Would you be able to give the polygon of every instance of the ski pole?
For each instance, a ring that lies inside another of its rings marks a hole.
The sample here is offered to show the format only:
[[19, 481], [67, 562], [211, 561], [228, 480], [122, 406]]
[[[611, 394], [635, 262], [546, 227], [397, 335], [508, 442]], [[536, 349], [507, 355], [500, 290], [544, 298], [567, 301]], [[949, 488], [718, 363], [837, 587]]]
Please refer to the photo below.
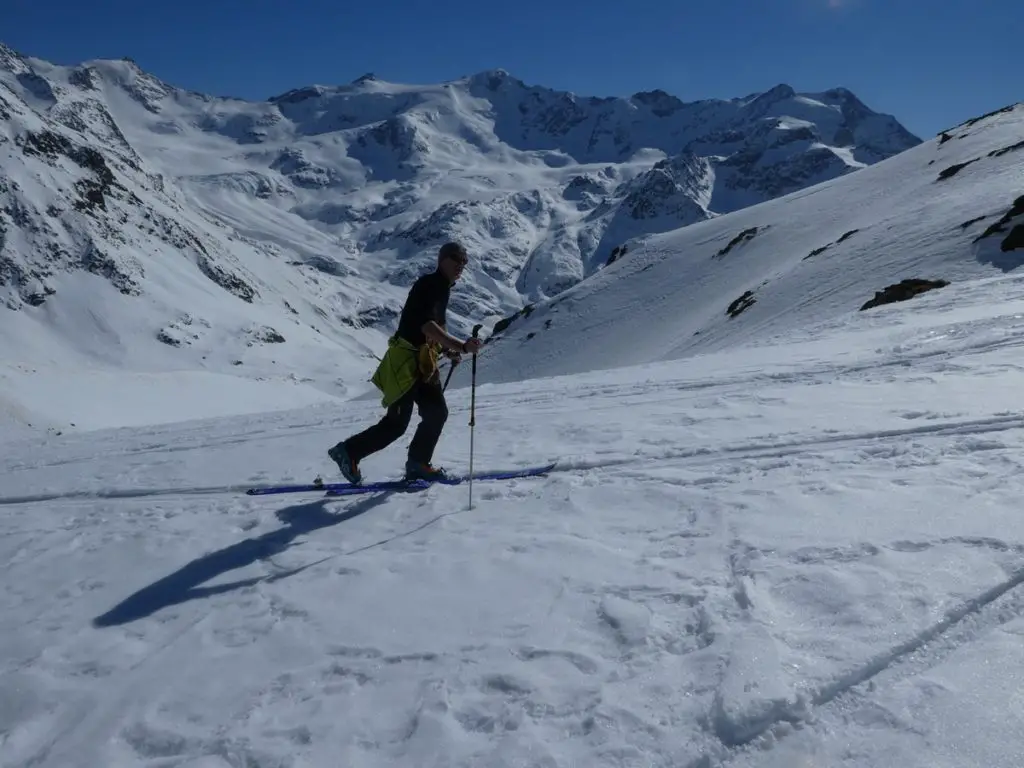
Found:
[[[470, 451], [469, 474], [469, 509], [472, 510], [472, 492], [473, 470], [474, 444], [475, 410], [475, 394], [477, 363], [477, 354], [475, 351], [472, 358], [471, 381], [471, 396], [470, 419], [469, 423], [470, 429]], [[473, 327], [472, 334], [472, 338], [478, 338], [479, 331], [482, 326], [478, 324]]]
[[445, 391], [447, 387], [452, 375], [454, 370], [458, 363], [453, 361], [450, 365], [448, 373], [443, 386], [442, 391]]

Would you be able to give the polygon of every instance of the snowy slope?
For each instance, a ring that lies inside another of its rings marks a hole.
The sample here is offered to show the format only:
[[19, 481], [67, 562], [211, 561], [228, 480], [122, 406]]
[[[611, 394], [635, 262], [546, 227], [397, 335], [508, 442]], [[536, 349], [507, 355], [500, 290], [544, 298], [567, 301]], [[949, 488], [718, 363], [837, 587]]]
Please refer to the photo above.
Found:
[[[771, 346], [608, 371], [478, 388], [474, 464], [482, 470], [560, 458], [560, 467], [545, 479], [474, 485], [474, 509], [468, 512], [466, 486], [328, 500], [313, 495], [248, 497], [244, 487], [327, 474], [326, 446], [376, 417], [358, 404], [49, 438], [0, 436], [0, 760], [1, 768], [321, 768], [655, 766], [718, 768], [1018, 766], [1024, 754], [1021, 635], [1024, 631], [1024, 526], [1021, 522], [1024, 427], [1020, 404], [1024, 279], [1013, 273], [948, 286], [878, 312], [850, 313], [814, 331], [775, 339]], [[456, 390], [438, 457], [455, 470], [469, 466], [468, 391]], [[405, 441], [364, 463], [370, 477], [392, 476], [401, 464]]]
[[[279, 248], [237, 234], [204, 213], [138, 153], [125, 137], [103, 100], [93, 95], [106, 82], [86, 70], [69, 72], [67, 86], [51, 82], [9, 51], [0, 82], [0, 289], [4, 303], [0, 328], [2, 417], [25, 425], [74, 426], [135, 423], [140, 398], [148, 419], [165, 420], [233, 410], [231, 386], [266, 390], [258, 401], [290, 405], [359, 390], [380, 334], [342, 325], [328, 316], [315, 280], [291, 267]], [[367, 283], [362, 286], [332, 285], [329, 295], [382, 296], [387, 291]], [[193, 397], [173, 390], [180, 379], [159, 380], [156, 374], [189, 370]], [[32, 396], [33, 391], [58, 389], [61, 378], [69, 380], [60, 401]]]
[[[467, 509], [467, 486], [342, 498], [245, 496], [246, 486], [336, 477], [325, 449], [380, 415], [374, 401], [317, 402], [318, 391], [295, 382], [296, 409], [271, 412], [289, 397], [254, 380], [250, 389], [197, 379], [189, 367], [115, 381], [100, 372], [64, 384], [68, 363], [6, 364], [0, 412], [19, 422], [55, 413], [49, 435], [0, 423], [0, 768], [186, 768], [384, 766], [680, 766], [692, 768], [1018, 766], [1024, 756], [1021, 637], [1024, 632], [1024, 530], [1020, 518], [1024, 446], [1020, 393], [1024, 282], [1017, 268], [1024, 222], [1023, 108], [1017, 106], [952, 129], [936, 140], [844, 178], [636, 244], [595, 275], [515, 321], [483, 350], [476, 394], [473, 467], [483, 470], [559, 461], [547, 478], [473, 485], [474, 509]], [[463, 366], [449, 390], [451, 416], [435, 458], [458, 472], [470, 466], [470, 396]], [[857, 311], [892, 281], [921, 277], [950, 281], [909, 300]], [[371, 479], [397, 475], [409, 436], [362, 465]], [[76, 396], [93, 402], [88, 434], [65, 432]], [[122, 392], [128, 424], [94, 406], [106, 386]], [[194, 414], [195, 388], [218, 393], [236, 415], [213, 418], [215, 401]], [[700, 189], [704, 163], [685, 161], [672, 166]], [[725, 309], [748, 288], [756, 301], [729, 318]], [[147, 427], [193, 414], [205, 420]]]
[[596, 275], [551, 300], [531, 305], [488, 345], [480, 359], [480, 382], [510, 381], [680, 358], [695, 354], [761, 348], [797, 334], [812, 342], [834, 324], [842, 325], [878, 292], [903, 280], [964, 281], [1015, 270], [1024, 262], [1024, 105], [1019, 104], [966, 123], [912, 149], [856, 173], [719, 218], [628, 243], [626, 253]]
[[[435, 85], [405, 85], [364, 77], [347, 86], [307, 86], [258, 103], [194, 93], [164, 83], [129, 61], [99, 60], [65, 68], [0, 47], [0, 358], [25, 366], [56, 366], [91, 377], [118, 370], [145, 376], [184, 369], [214, 383], [233, 376], [268, 384], [268, 403], [274, 391], [306, 399], [359, 394], [395, 322], [396, 310], [413, 278], [429, 267], [438, 246], [449, 237], [465, 241], [475, 256], [450, 308], [453, 327], [464, 333], [474, 322], [502, 317], [577, 284], [605, 264], [628, 238], [678, 228], [863, 168], [919, 143], [890, 116], [875, 114], [845, 89], [802, 95], [785, 85], [743, 98], [686, 103], [659, 91], [612, 99], [588, 98], [527, 85], [498, 70]], [[111, 413], [119, 394], [102, 404]]]

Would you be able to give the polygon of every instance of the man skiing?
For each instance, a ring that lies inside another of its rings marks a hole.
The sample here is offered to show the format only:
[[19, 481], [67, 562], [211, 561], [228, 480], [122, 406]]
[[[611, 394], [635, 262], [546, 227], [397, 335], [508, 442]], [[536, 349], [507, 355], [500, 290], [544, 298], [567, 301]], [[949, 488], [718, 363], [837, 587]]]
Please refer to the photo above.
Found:
[[388, 348], [372, 379], [383, 394], [382, 404], [387, 410], [379, 422], [335, 445], [328, 452], [348, 481], [354, 484], [362, 483], [359, 461], [385, 448], [404, 434], [409, 426], [414, 404], [418, 407], [421, 419], [409, 447], [405, 473], [408, 480], [436, 480], [445, 478], [444, 470], [432, 467], [431, 459], [447, 418], [448, 412], [437, 366], [438, 354], [443, 353], [457, 363], [462, 353], [477, 354], [482, 342], [475, 337], [462, 341], [446, 332], [446, 314], [451, 286], [458, 280], [468, 260], [466, 249], [460, 243], [448, 242], [439, 249], [436, 270], [418, 278], [411, 288], [401, 314], [396, 333], [389, 339]]

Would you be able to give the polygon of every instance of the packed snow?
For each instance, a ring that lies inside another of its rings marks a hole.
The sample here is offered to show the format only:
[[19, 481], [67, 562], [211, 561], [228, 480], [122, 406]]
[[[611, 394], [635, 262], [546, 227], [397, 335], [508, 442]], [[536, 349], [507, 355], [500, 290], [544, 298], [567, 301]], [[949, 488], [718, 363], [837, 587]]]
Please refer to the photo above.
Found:
[[[377, 416], [375, 403], [315, 404], [289, 412], [3, 441], [0, 603], [0, 766], [40, 766], [845, 766], [1019, 765], [1023, 757], [1024, 529], [1019, 522], [1024, 418], [1019, 407], [1024, 279], [1011, 275], [947, 288], [833, 323], [813, 345], [799, 339], [741, 353], [729, 352], [608, 371], [477, 387], [474, 461], [477, 471], [560, 462], [546, 478], [474, 483], [471, 511], [467, 485], [350, 497], [244, 495], [246, 487], [335, 477], [325, 448]], [[455, 471], [469, 467], [469, 390], [449, 390], [451, 414], [437, 457]], [[364, 462], [370, 480], [397, 475], [406, 440]]]

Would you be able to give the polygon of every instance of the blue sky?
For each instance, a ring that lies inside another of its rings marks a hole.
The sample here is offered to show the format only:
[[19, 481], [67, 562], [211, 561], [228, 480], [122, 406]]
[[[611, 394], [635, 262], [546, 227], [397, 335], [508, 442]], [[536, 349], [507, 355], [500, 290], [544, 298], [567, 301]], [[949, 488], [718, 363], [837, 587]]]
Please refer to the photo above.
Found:
[[805, 92], [845, 85], [875, 110], [893, 114], [922, 139], [975, 115], [1024, 98], [1020, 75], [1024, 68], [1024, 0], [714, 0], [702, 3], [667, 0], [519, 0], [512, 2], [384, 0], [176, 0], [172, 3], [155, 0], [0, 0], [0, 40], [23, 53], [68, 65], [89, 59], [131, 57], [144, 69], [175, 85], [212, 94], [261, 99], [304, 85], [346, 83], [367, 72], [395, 82], [437, 82], [488, 69], [503, 68], [524, 81], [589, 96], [613, 96], [660, 88], [686, 100], [735, 97], [761, 91], [783, 82]]

